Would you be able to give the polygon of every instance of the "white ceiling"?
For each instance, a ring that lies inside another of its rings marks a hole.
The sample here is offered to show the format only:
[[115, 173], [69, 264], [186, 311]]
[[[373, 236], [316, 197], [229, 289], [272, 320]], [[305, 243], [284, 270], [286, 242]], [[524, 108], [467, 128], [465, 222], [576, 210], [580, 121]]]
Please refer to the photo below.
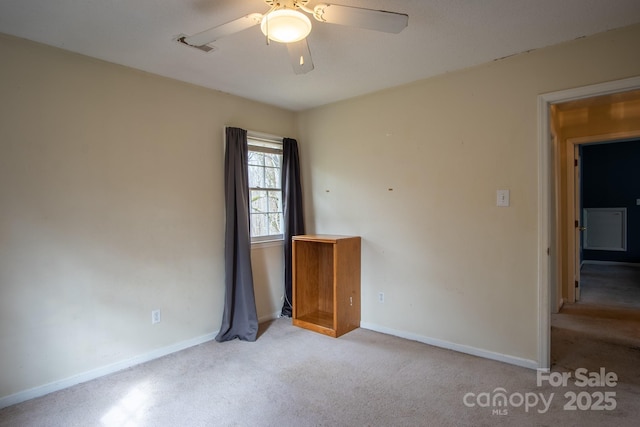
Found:
[[[640, 22], [640, 0], [335, 0], [336, 4], [405, 13], [409, 15], [409, 26], [398, 35], [315, 22], [308, 40], [316, 70], [304, 75], [293, 74], [285, 46], [274, 42], [267, 46], [258, 26], [216, 41], [217, 50], [206, 54], [173, 41], [181, 33], [190, 35], [254, 12], [264, 13], [269, 9], [263, 0], [0, 0], [0, 32], [36, 41], [97, 58], [293, 110], [301, 110], [490, 61], [507, 56]], [[310, 0], [309, 6], [331, 1]]]

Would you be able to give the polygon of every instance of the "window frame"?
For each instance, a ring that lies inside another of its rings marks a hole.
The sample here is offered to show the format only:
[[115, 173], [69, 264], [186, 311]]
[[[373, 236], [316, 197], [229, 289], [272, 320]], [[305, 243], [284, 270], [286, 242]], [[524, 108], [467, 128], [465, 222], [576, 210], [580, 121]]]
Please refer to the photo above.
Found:
[[[274, 154], [279, 154], [282, 160], [283, 150], [283, 138], [276, 136], [251, 131], [247, 131], [247, 137], [248, 151], [259, 152]], [[280, 244], [284, 242], [284, 229], [281, 234], [277, 234], [261, 236], [250, 236], [252, 245], [268, 246], [272, 244]], [[249, 186], [249, 194], [251, 195], [252, 190], [265, 191], [280, 191], [280, 210], [279, 212], [282, 226], [284, 227], [283, 196], [282, 181], [282, 161], [279, 169], [280, 177], [280, 188], [269, 188], [253, 187]], [[247, 158], [247, 173], [249, 173], [249, 158]], [[249, 214], [251, 223], [251, 201]], [[250, 226], [251, 234], [253, 230]], [[249, 176], [247, 178], [249, 183]]]

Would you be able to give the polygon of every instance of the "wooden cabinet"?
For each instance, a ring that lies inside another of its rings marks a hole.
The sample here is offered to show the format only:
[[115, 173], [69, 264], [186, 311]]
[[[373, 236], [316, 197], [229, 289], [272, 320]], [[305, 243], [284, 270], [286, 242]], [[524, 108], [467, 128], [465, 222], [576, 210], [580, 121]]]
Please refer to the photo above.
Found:
[[360, 326], [361, 237], [322, 235], [301, 235], [293, 237], [292, 248], [292, 270], [293, 324], [297, 326], [318, 332], [333, 337], [338, 337]]

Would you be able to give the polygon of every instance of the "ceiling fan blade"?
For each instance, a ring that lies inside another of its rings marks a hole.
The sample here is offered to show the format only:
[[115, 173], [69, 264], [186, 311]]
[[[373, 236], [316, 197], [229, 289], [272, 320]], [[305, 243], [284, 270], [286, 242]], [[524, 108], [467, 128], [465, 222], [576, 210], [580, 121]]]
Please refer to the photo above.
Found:
[[309, 47], [306, 38], [297, 42], [291, 43], [287, 43], [287, 47], [291, 61], [295, 74], [304, 74], [313, 70], [314, 67]]
[[205, 45], [221, 38], [241, 31], [256, 25], [259, 24], [262, 18], [262, 14], [257, 13], [253, 13], [218, 26], [184, 38], [180, 40], [181, 42], [195, 47]]
[[317, 20], [329, 23], [356, 27], [390, 33], [400, 33], [408, 24], [408, 15], [400, 13], [331, 4], [317, 5], [314, 9], [314, 16]]

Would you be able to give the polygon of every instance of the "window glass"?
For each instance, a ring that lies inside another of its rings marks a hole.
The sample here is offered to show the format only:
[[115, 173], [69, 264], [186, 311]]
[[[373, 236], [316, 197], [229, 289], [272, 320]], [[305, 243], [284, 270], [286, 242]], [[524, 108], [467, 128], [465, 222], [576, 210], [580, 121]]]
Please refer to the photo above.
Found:
[[256, 242], [283, 239], [282, 194], [281, 184], [282, 146], [279, 141], [266, 141], [248, 136], [249, 151], [248, 156], [248, 176], [250, 195], [250, 214], [252, 242]]

